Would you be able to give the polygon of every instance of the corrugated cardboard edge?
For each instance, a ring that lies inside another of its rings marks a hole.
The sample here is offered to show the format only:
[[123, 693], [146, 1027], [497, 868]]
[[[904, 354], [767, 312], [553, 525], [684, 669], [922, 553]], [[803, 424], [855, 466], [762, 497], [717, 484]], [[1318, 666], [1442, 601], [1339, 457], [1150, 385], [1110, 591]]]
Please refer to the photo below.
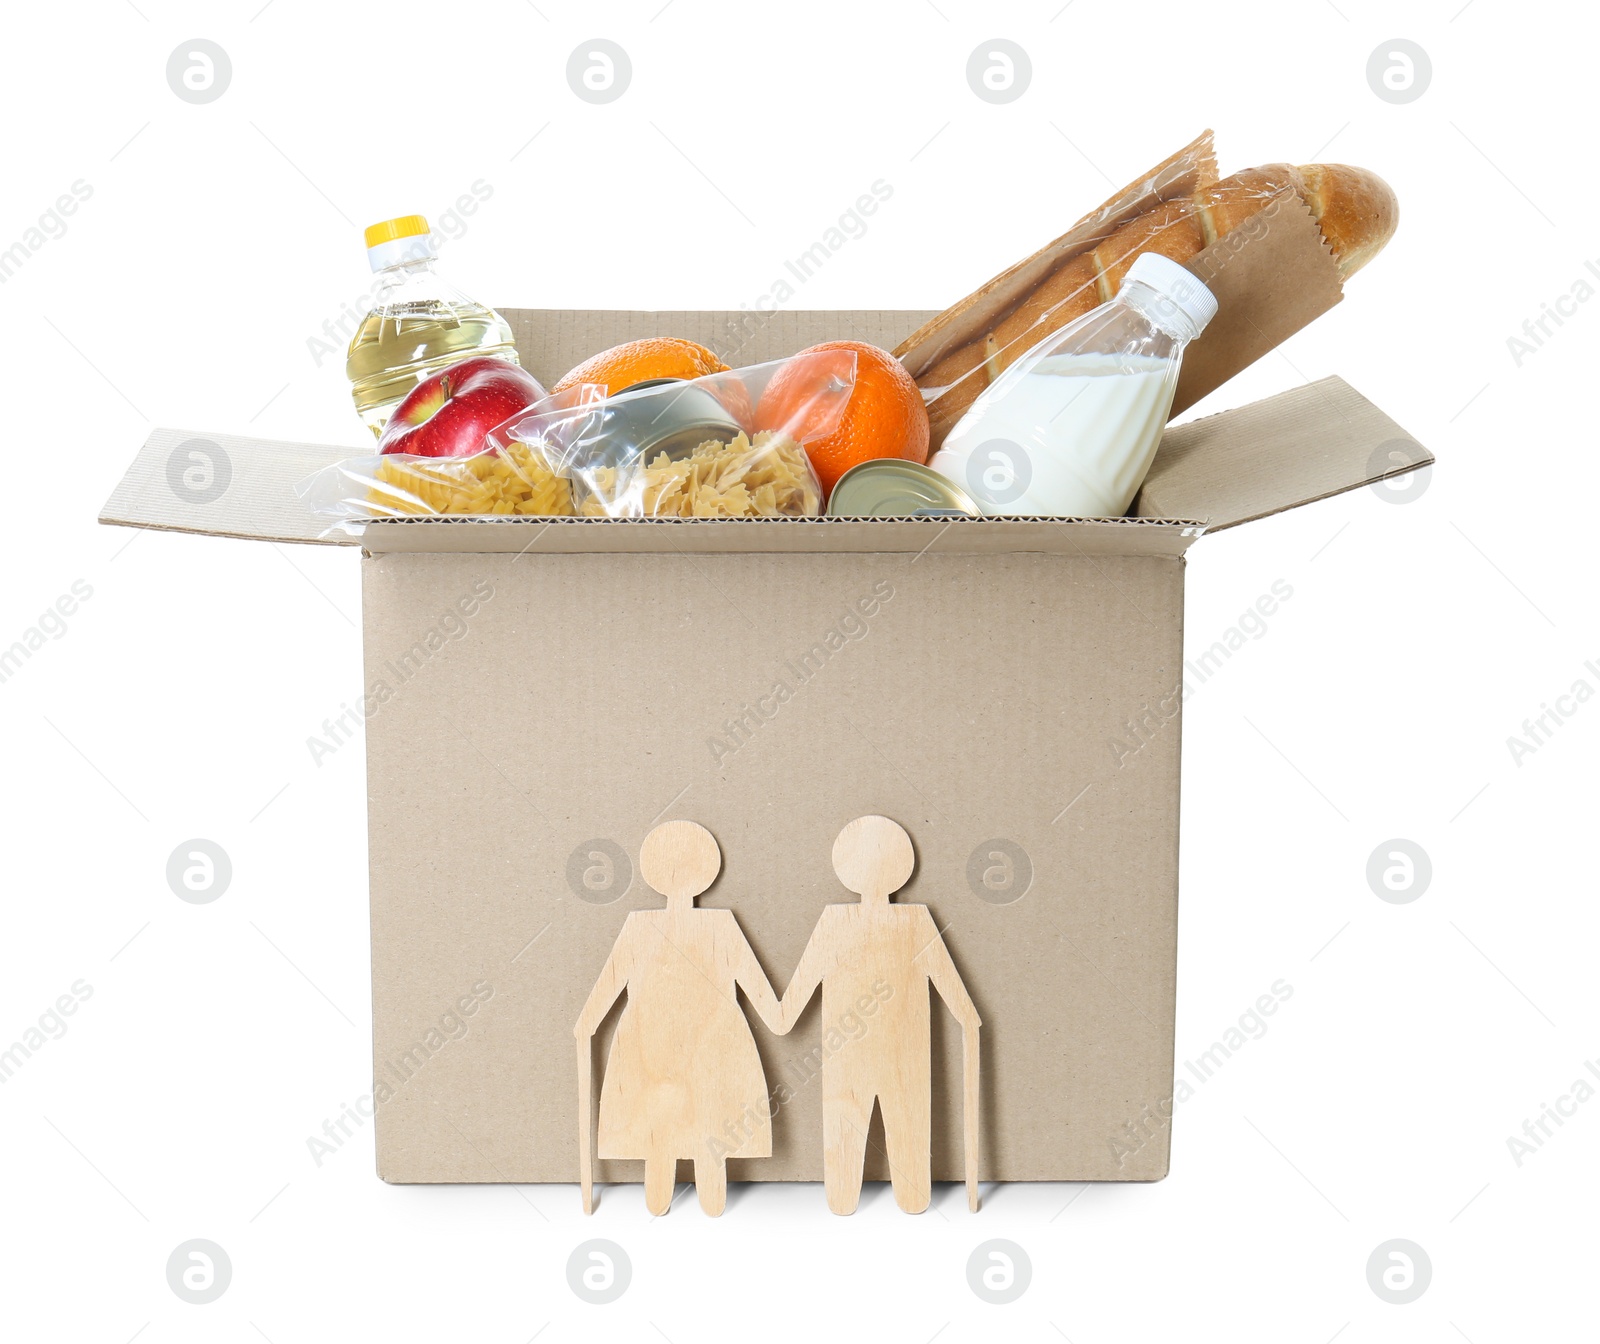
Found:
[[1133, 508], [1134, 515], [1159, 519], [1170, 511], [1205, 519], [1209, 531], [1219, 531], [1428, 466], [1435, 458], [1400, 426], [1341, 378], [1329, 377], [1248, 405], [1169, 429]]
[[1198, 523], [1167, 519], [957, 518], [630, 519], [434, 517], [383, 521], [368, 525], [362, 540], [366, 553], [591, 554], [907, 554], [917, 557], [931, 553], [978, 555], [1033, 553], [1086, 556], [1181, 556], [1205, 529]]

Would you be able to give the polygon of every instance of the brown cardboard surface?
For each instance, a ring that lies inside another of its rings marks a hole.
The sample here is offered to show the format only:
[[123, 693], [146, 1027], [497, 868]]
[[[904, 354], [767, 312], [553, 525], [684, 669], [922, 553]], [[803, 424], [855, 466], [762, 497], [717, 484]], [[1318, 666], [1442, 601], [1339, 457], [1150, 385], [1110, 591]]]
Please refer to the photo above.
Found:
[[[829, 864], [833, 837], [851, 817], [881, 811], [911, 831], [920, 865], [903, 898], [929, 905], [984, 1021], [985, 1179], [1158, 1179], [1168, 1167], [1165, 1129], [1119, 1163], [1111, 1140], [1172, 1092], [1179, 735], [1177, 707], [1119, 767], [1113, 747], [1131, 718], [1170, 698], [1180, 679], [1183, 563], [1177, 557], [950, 553], [934, 548], [920, 554], [381, 554], [363, 560], [368, 691], [384, 699], [368, 719], [376, 1079], [392, 1090], [376, 1112], [380, 1174], [390, 1181], [574, 1181], [578, 1171], [573, 1022], [627, 912], [660, 903], [639, 881], [611, 905], [580, 900], [568, 880], [569, 857], [609, 838], [636, 864], [640, 840], [658, 821], [681, 816], [707, 825], [723, 848], [725, 869], [701, 903], [733, 909], [775, 987], [785, 986], [824, 903], [847, 899]], [[791, 1088], [773, 1123], [773, 1157], [730, 1164], [733, 1179], [820, 1179], [820, 1081], [805, 1082], [823, 1032], [815, 1005], [789, 1038], [755, 1030], [770, 1086]], [[934, 1176], [961, 1178], [959, 1031], [936, 1005]], [[968, 863], [998, 836], [1023, 846], [1034, 868], [1031, 888], [1012, 904], [990, 904], [968, 882]], [[430, 1033], [464, 996], [475, 1001], [463, 1035]], [[429, 640], [463, 599], [473, 609], [458, 637]], [[600, 1179], [640, 1179], [637, 1163], [600, 1163]], [[726, 725], [743, 714], [742, 742]]]
[[1132, 510], [1137, 516], [1166, 517], [1170, 510], [1201, 520], [1214, 532], [1432, 464], [1434, 456], [1341, 378], [1329, 377], [1240, 408], [1169, 429]]
[[[100, 511], [100, 523], [269, 541], [358, 545], [351, 537], [321, 538], [329, 522], [312, 514], [293, 487], [320, 469], [368, 450], [362, 446], [305, 444], [252, 438], [216, 432], [160, 428], [153, 430]], [[209, 488], [205, 477], [195, 478], [200, 489], [184, 483], [183, 472], [193, 466], [191, 443], [212, 460]]]

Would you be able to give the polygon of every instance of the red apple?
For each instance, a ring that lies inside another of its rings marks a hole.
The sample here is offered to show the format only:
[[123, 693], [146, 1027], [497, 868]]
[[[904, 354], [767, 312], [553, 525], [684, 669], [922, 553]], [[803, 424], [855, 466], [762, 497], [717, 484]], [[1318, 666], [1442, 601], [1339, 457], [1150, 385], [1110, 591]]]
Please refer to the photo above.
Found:
[[489, 431], [547, 396], [537, 379], [519, 366], [491, 356], [469, 357], [419, 382], [394, 411], [379, 441], [379, 453], [434, 457], [466, 457], [484, 450]]

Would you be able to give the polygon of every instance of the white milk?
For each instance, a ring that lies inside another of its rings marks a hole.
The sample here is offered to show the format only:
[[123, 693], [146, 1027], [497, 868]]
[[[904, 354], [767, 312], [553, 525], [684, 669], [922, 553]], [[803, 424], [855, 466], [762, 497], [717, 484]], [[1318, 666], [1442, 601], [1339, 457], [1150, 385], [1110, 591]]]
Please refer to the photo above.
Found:
[[1124, 516], [1146, 475], [1168, 417], [1176, 381], [1178, 361], [1152, 355], [1090, 354], [1045, 355], [999, 397], [984, 397], [957, 425], [928, 465], [967, 488], [986, 514], [1029, 514], [1089, 517]]

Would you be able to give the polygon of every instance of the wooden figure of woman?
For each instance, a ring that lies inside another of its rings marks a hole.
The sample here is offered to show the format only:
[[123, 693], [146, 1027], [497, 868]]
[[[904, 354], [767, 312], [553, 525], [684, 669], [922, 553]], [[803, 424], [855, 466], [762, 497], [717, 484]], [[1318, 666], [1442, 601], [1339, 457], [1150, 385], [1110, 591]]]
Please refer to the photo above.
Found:
[[592, 1211], [592, 1036], [622, 993], [628, 996], [605, 1067], [599, 1107], [598, 1154], [600, 1158], [644, 1160], [646, 1204], [652, 1214], [664, 1214], [670, 1207], [678, 1159], [692, 1159], [698, 1199], [707, 1215], [720, 1215], [726, 1203], [726, 1159], [771, 1156], [771, 1108], [764, 1074], [751, 1030], [735, 994], [740, 989], [770, 1029], [780, 1020], [777, 998], [731, 911], [695, 908], [694, 899], [711, 885], [721, 869], [721, 852], [709, 831], [693, 822], [681, 820], [662, 824], [645, 837], [638, 868], [646, 884], [667, 898], [666, 908], [630, 913], [576, 1023], [580, 1125], [580, 1174], [585, 1212]]

